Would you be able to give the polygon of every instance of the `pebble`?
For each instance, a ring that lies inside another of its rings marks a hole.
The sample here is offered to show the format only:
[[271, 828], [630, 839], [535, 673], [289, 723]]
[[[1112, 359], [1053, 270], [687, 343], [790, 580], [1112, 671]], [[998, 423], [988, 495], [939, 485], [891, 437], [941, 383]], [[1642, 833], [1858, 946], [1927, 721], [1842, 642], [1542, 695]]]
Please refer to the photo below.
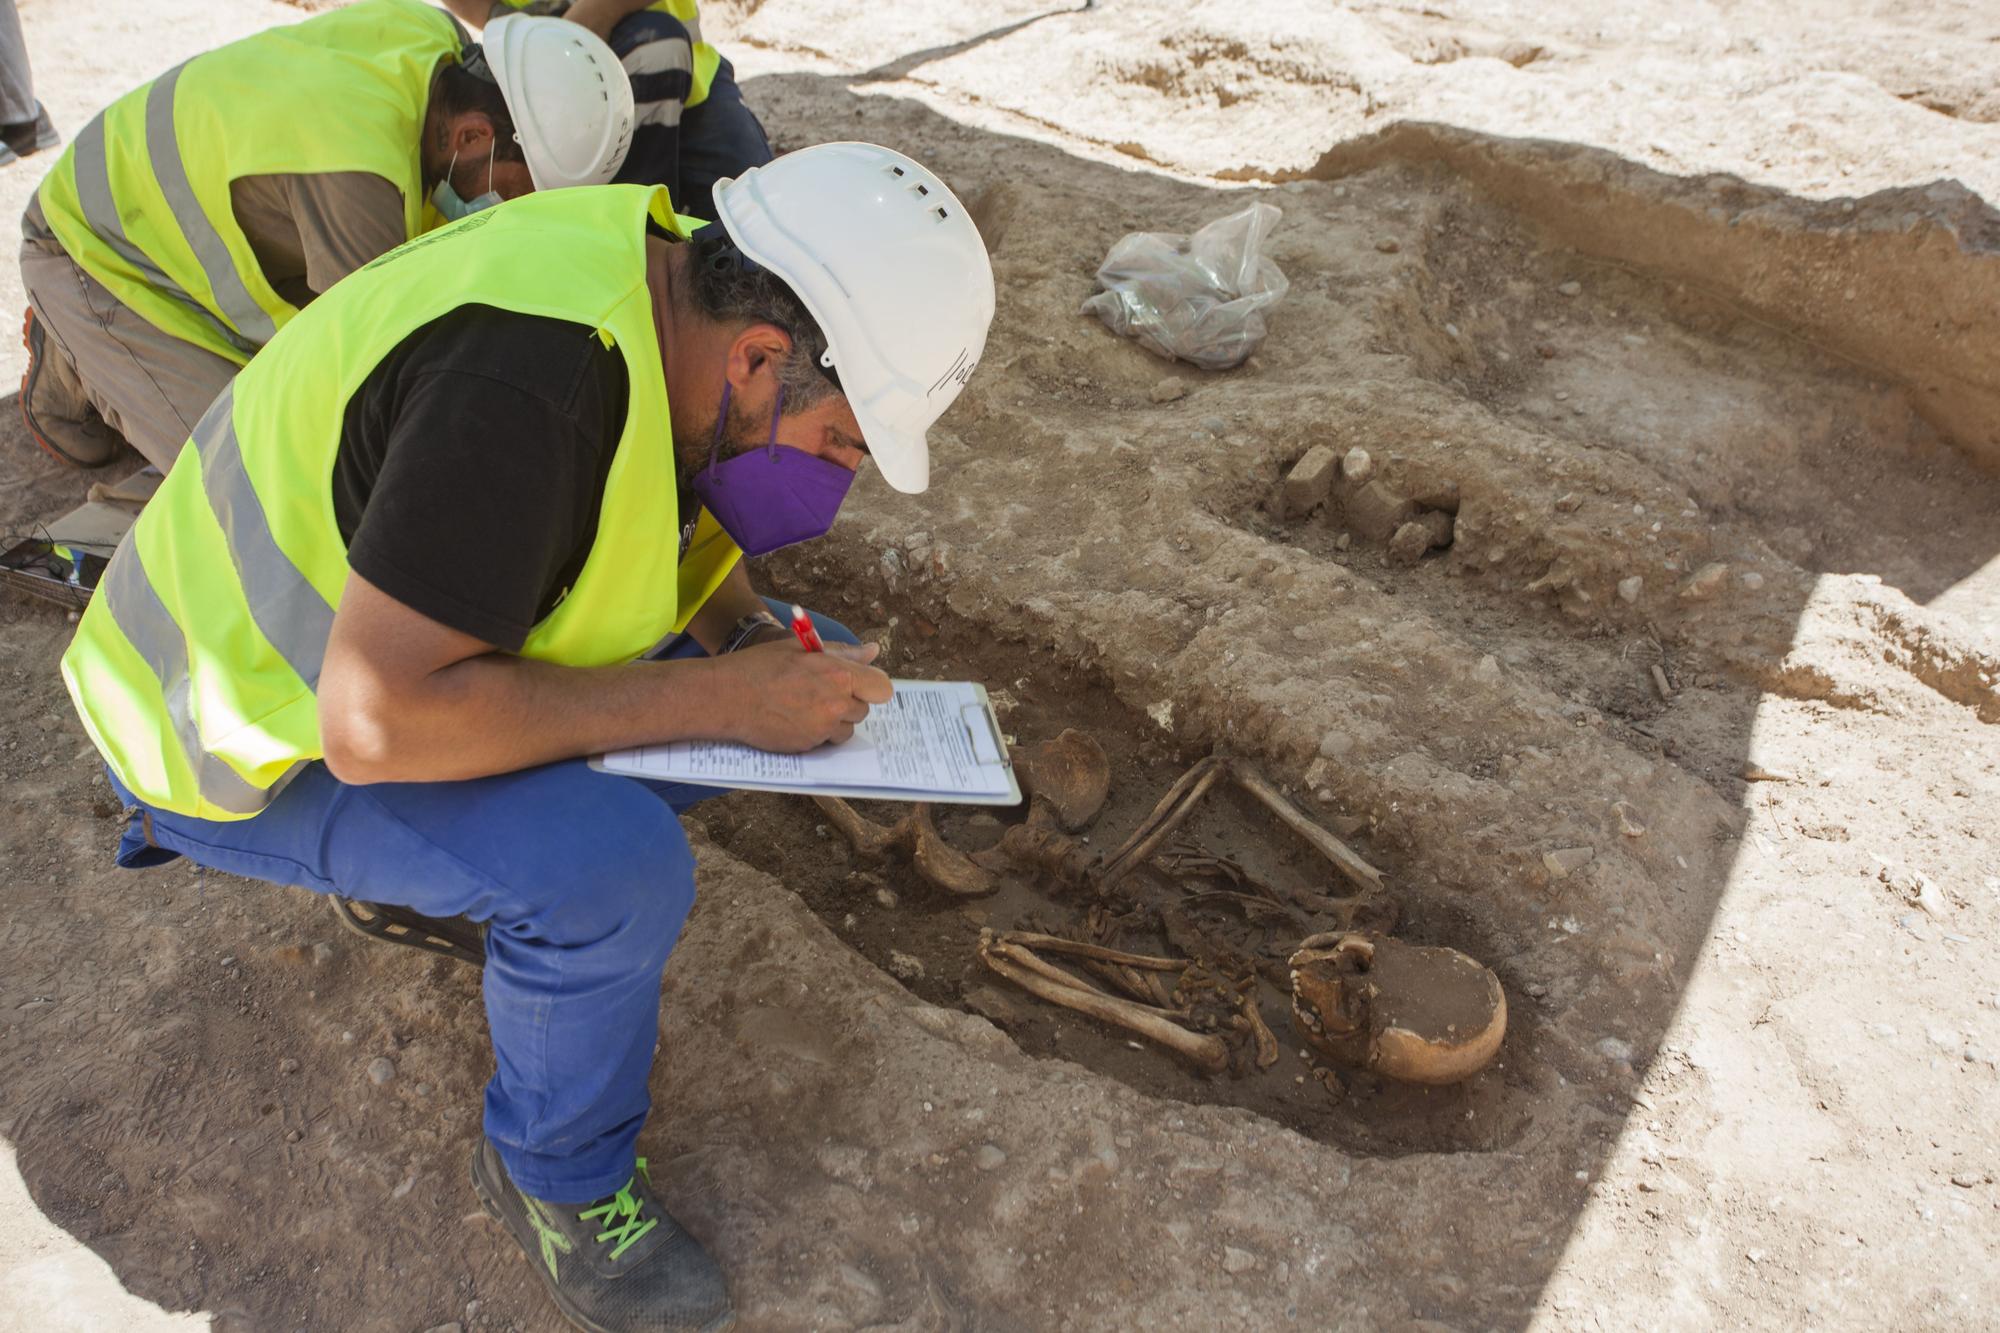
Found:
[[1580, 282], [1571, 280], [1559, 284], [1556, 290], [1562, 295], [1568, 297], [1575, 297], [1581, 294], [1582, 288]]
[[882, 1295], [882, 1289], [877, 1281], [865, 1272], [851, 1264], [843, 1263], [837, 1265], [837, 1272], [846, 1285], [872, 1300], [879, 1300]]
[[288, 1075], [297, 1073], [302, 1066], [296, 1058], [286, 1057], [279, 1061], [278, 1070], [281, 1075]]
[[220, 966], [224, 968], [231, 968], [237, 966], [237, 959], [233, 956], [224, 956], [220, 962]]
[[1543, 854], [1542, 861], [1552, 878], [1562, 878], [1586, 866], [1595, 857], [1594, 849], [1589, 847], [1570, 847], [1548, 851]]
[[1341, 461], [1341, 474], [1347, 481], [1357, 484], [1364, 482], [1372, 473], [1373, 465], [1371, 456], [1367, 450], [1358, 446], [1349, 449]]
[[1218, 416], [1207, 416], [1200, 419], [1199, 426], [1201, 430], [1213, 437], [1219, 438], [1227, 432], [1228, 424], [1224, 419]]
[[423, 1097], [427, 1096], [433, 1091], [430, 1084], [423, 1082], [419, 1082], [413, 1086], [416, 1096]]
[[1399, 526], [1389, 541], [1389, 558], [1396, 563], [1406, 565], [1416, 565], [1432, 547], [1432, 535], [1427, 526], [1412, 520]]
[[1222, 1265], [1225, 1271], [1231, 1274], [1239, 1274], [1253, 1269], [1257, 1263], [1256, 1256], [1249, 1251], [1233, 1246], [1225, 1246], [1223, 1250]]
[[1187, 395], [1188, 386], [1179, 376], [1169, 376], [1157, 382], [1150, 391], [1149, 396], [1153, 402], [1162, 404], [1179, 400]]
[[1641, 837], [1648, 831], [1646, 826], [1639, 822], [1633, 809], [1628, 803], [1620, 801], [1614, 803], [1613, 810], [1618, 820], [1621, 833], [1627, 837]]
[[314, 943], [312, 950], [312, 961], [315, 966], [324, 966], [332, 961], [334, 955], [334, 951], [331, 945], [323, 942]]
[[296, 1143], [300, 1141], [302, 1137], [302, 1132], [297, 1129], [290, 1129], [285, 1135], [285, 1141], [289, 1143]]
[[1637, 602], [1643, 590], [1644, 581], [1642, 576], [1634, 575], [1621, 580], [1617, 586], [1617, 592], [1620, 598], [1629, 605]]
[[1547, 996], [1548, 990], [1547, 986], [1541, 983], [1531, 983], [1525, 988], [1527, 994], [1532, 998], [1543, 998]]
[[1376, 241], [1375, 246], [1377, 251], [1386, 254], [1394, 254], [1399, 252], [1400, 244], [1395, 239], [1386, 237]]
[[1326, 445], [1316, 445], [1309, 449], [1293, 466], [1281, 486], [1280, 505], [1285, 517], [1292, 518], [1304, 516], [1325, 502], [1328, 496], [1338, 460], [1333, 450]]
[[892, 950], [889, 957], [889, 971], [899, 979], [907, 981], [919, 979], [926, 975], [926, 969], [921, 960], [910, 954]]
[[1762, 588], [1765, 582], [1764, 576], [1760, 573], [1753, 571], [1749, 571], [1741, 575], [1739, 580], [1743, 587], [1753, 591]]
[[1556, 500], [1554, 506], [1558, 512], [1568, 513], [1573, 512], [1580, 508], [1582, 502], [1581, 497], [1572, 492], [1565, 494]]
[[351, 1044], [355, 1039], [355, 1034], [351, 1031], [345, 1030], [341, 1033], [340, 1040], [345, 1044]]
[[1959, 1172], [1950, 1178], [1953, 1185], [1962, 1188], [1972, 1188], [1984, 1182], [1984, 1175], [1974, 1172]]
[[1683, 600], [1698, 601], [1709, 600], [1721, 590], [1728, 576], [1728, 565], [1722, 562], [1712, 562], [1699, 568], [1681, 589], [1680, 596]]
[[874, 897], [880, 907], [893, 910], [899, 905], [899, 898], [893, 890], [885, 886], [878, 888], [875, 892]]
[[368, 1079], [375, 1085], [384, 1085], [393, 1080], [397, 1072], [394, 1063], [386, 1057], [377, 1057], [368, 1064], [366, 1071]]
[[980, 1147], [975, 1155], [974, 1161], [977, 1168], [982, 1171], [992, 1171], [1005, 1164], [1008, 1159], [1007, 1153], [994, 1144], [988, 1143]]
[[1608, 1061], [1629, 1063], [1633, 1059], [1634, 1049], [1629, 1043], [1616, 1037], [1608, 1036], [1596, 1042], [1596, 1050]]
[[1948, 914], [1949, 908], [1943, 894], [1934, 881], [1925, 876], [1918, 876], [1920, 886], [1916, 898], [1916, 905], [1935, 920], [1943, 920]]
[[464, 1333], [463, 1326], [458, 1320], [447, 1323], [436, 1325], [424, 1331], [424, 1333]]

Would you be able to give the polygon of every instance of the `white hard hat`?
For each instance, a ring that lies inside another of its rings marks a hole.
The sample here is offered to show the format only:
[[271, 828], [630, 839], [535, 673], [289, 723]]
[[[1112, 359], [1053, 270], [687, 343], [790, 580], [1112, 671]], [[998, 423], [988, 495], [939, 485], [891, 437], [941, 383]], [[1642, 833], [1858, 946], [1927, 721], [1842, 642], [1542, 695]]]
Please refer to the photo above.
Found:
[[560, 18], [509, 14], [487, 24], [482, 33], [485, 57], [513, 120], [528, 170], [538, 190], [609, 182], [622, 163], [630, 144], [634, 120], [634, 101], [628, 74], [606, 43], [589, 29]]
[[995, 306], [994, 282], [986, 247], [965, 208], [937, 177], [902, 153], [873, 144], [846, 142], [804, 148], [714, 185], [713, 197], [718, 220], [744, 255], [783, 279], [813, 315], [829, 344], [824, 362], [832, 367], [883, 478], [899, 492], [922, 492], [929, 481], [928, 429], [958, 395], [982, 354]]

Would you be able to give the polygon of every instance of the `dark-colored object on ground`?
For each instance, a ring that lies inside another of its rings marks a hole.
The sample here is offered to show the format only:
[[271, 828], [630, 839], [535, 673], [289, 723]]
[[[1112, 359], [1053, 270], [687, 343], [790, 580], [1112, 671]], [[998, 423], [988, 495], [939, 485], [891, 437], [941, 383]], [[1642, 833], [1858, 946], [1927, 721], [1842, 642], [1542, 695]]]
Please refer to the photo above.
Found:
[[484, 1209], [504, 1224], [526, 1253], [560, 1311], [576, 1326], [601, 1333], [671, 1333], [676, 1330], [718, 1333], [736, 1322], [721, 1270], [702, 1245], [669, 1215], [650, 1186], [644, 1157], [624, 1188], [593, 1204], [563, 1204], [532, 1199], [516, 1188], [491, 1143], [482, 1136], [471, 1161], [472, 1183]]
[[330, 906], [343, 926], [367, 938], [439, 954], [482, 968], [485, 962], [485, 927], [464, 917], [434, 918], [399, 905], [379, 904], [329, 895]]

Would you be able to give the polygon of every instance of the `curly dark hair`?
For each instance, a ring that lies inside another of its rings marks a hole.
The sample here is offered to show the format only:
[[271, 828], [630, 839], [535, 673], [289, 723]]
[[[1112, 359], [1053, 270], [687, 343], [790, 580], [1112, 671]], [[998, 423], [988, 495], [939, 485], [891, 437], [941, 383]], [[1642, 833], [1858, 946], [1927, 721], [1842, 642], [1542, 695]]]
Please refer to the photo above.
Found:
[[695, 310], [707, 319], [729, 325], [769, 324], [783, 330], [792, 341], [792, 353], [777, 373], [787, 411], [805, 411], [841, 390], [837, 377], [819, 363], [828, 343], [816, 320], [789, 286], [775, 274], [745, 258], [718, 222], [694, 233], [692, 261], [688, 267], [690, 299]]

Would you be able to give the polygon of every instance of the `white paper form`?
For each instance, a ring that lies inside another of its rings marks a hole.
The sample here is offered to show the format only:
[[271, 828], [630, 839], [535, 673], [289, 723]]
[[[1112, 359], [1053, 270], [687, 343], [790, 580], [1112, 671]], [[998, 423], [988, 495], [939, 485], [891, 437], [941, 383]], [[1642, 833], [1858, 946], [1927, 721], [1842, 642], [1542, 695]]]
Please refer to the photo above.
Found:
[[602, 771], [659, 780], [725, 787], [875, 798], [999, 804], [1017, 803], [1021, 797], [983, 687], [975, 683], [896, 680], [890, 703], [874, 706], [849, 740], [802, 754], [776, 754], [729, 742], [679, 742], [614, 752], [591, 762]]

